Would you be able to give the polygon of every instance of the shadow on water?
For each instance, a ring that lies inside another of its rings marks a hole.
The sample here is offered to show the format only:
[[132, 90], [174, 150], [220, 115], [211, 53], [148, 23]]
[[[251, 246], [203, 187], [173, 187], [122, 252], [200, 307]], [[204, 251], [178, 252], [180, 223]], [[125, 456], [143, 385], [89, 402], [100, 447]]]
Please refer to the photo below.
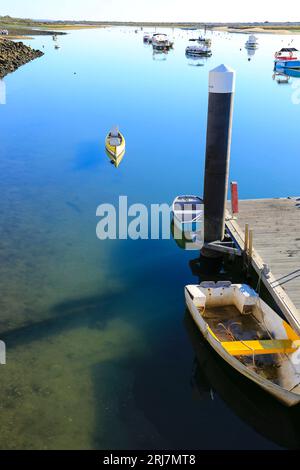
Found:
[[40, 322], [36, 322], [10, 331], [1, 333], [1, 338], [7, 345], [9, 349], [19, 345], [29, 343], [37, 339], [47, 338], [68, 330], [81, 327], [85, 325], [91, 328], [104, 329], [108, 320], [110, 321], [115, 312], [111, 307], [114, 294], [104, 294], [99, 296], [93, 296], [81, 299], [69, 300], [61, 303], [53, 307], [50, 311], [51, 318], [46, 319]]
[[292, 449], [300, 449], [300, 431], [299, 427], [300, 407], [286, 408], [246, 378], [237, 373], [218, 356], [206, 342], [187, 311], [184, 318], [184, 324], [195, 353], [195, 366], [192, 381], [194, 388], [197, 390], [200, 401], [206, 393], [211, 397], [213, 396], [212, 391], [218, 394], [223, 401], [233, 412], [258, 433], [281, 446]]

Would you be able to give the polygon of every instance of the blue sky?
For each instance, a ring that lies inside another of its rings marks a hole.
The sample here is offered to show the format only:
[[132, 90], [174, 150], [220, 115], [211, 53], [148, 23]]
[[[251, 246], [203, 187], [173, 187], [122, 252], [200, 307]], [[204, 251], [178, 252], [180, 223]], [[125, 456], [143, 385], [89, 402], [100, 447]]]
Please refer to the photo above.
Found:
[[288, 0], [288, 8], [281, 3], [268, 0], [253, 0], [247, 3], [240, 0], [148, 0], [0, 0], [0, 15], [6, 15], [44, 19], [80, 19], [103, 20], [127, 20], [137, 21], [141, 20], [156, 21], [263, 21], [300, 21], [300, 0]]

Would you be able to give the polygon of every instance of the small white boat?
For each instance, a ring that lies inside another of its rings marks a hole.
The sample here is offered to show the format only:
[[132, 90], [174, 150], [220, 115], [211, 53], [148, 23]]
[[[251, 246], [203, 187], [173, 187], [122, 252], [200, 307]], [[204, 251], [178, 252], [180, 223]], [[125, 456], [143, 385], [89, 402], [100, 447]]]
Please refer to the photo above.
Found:
[[290, 76], [286, 75], [287, 74], [275, 72], [273, 78], [279, 84], [288, 84], [290, 80]]
[[146, 44], [151, 44], [152, 42], [152, 37], [149, 33], [145, 33], [143, 37], [143, 42]]
[[196, 324], [208, 342], [213, 348], [226, 362], [243, 375], [254, 382], [288, 407], [300, 403], [300, 363], [299, 359], [300, 347], [300, 338], [290, 325], [286, 322], [265, 303], [252, 288], [245, 284], [232, 284], [228, 281], [215, 283], [210, 281], [195, 285], [186, 285], [185, 290], [185, 298], [187, 306]]
[[152, 37], [152, 45], [154, 49], [161, 50], [168, 50], [173, 47], [173, 42], [169, 40], [168, 36], [165, 34], [159, 33], [155, 33]]
[[187, 56], [200, 57], [210, 57], [212, 54], [212, 52], [209, 46], [203, 45], [196, 45], [194, 46], [188, 46], [185, 51], [185, 52]]
[[182, 196], [177, 196], [174, 200], [172, 206], [172, 210], [174, 217], [174, 222], [179, 229], [179, 230], [189, 232], [200, 232], [203, 227], [203, 216], [204, 214], [203, 201], [200, 197], [192, 195], [184, 195]]
[[256, 36], [252, 35], [251, 34], [245, 44], [246, 49], [257, 49], [258, 47], [258, 40]]
[[300, 55], [299, 51], [295, 48], [282, 48], [281, 50], [275, 53], [275, 69], [277, 68], [294, 69], [300, 69]]
[[197, 40], [200, 44], [205, 45], [209, 47], [210, 47], [212, 42], [211, 39], [200, 36]]

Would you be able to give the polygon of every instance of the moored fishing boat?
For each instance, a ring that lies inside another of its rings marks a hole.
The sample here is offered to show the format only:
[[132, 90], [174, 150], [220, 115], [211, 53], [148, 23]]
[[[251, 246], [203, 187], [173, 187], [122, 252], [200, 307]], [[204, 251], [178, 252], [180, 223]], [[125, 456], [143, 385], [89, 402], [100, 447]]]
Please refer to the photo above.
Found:
[[187, 46], [185, 52], [187, 56], [200, 57], [210, 57], [212, 54], [211, 48], [205, 45], [196, 45], [194, 46]]
[[296, 69], [300, 69], [300, 55], [299, 51], [295, 48], [282, 48], [281, 50], [275, 53], [275, 69], [277, 68]]
[[200, 44], [210, 47], [212, 42], [211, 39], [200, 36], [197, 40]]
[[145, 33], [143, 37], [143, 42], [146, 44], [151, 44], [152, 42], [152, 37], [149, 33]]
[[166, 34], [158, 33], [157, 33], [152, 36], [152, 45], [154, 49], [161, 50], [168, 50], [173, 47], [173, 42], [169, 40], [168, 36]]
[[125, 153], [125, 139], [123, 135], [119, 131], [117, 127], [113, 127], [106, 137], [105, 144], [106, 149], [109, 154], [115, 159], [117, 159], [124, 151]]
[[252, 35], [251, 34], [245, 44], [246, 49], [257, 49], [258, 47], [258, 41], [256, 37], [257, 36]]
[[180, 230], [190, 232], [199, 232], [202, 227], [203, 216], [204, 212], [203, 205], [203, 201], [200, 197], [192, 195], [184, 195], [182, 196], [177, 196], [174, 200], [172, 204], [172, 212], [174, 216], [174, 223]]
[[186, 285], [185, 290], [185, 297], [187, 306], [195, 322], [207, 341], [220, 356], [235, 369], [287, 406], [292, 406], [300, 403], [300, 366], [299, 362], [300, 344], [300, 338], [295, 331], [264, 302], [252, 288], [244, 284], [232, 284], [228, 281], [223, 282], [204, 282], [199, 285]]

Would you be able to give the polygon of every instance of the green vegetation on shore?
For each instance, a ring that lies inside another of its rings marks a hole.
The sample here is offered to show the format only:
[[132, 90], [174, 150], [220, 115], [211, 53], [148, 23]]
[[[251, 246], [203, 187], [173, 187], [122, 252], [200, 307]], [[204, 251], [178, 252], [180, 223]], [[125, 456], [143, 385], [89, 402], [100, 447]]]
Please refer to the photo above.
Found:
[[73, 29], [103, 27], [112, 26], [152, 27], [161, 27], [196, 28], [204, 28], [221, 30], [233, 32], [248, 32], [252, 31], [263, 32], [273, 32], [300, 33], [300, 22], [265, 22], [243, 23], [224, 23], [184, 22], [129, 22], [107, 21], [91, 21], [87, 20], [79, 21], [65, 21], [61, 20], [51, 21], [16, 18], [8, 16], [0, 16], [0, 29], [8, 29], [10, 37], [15, 37], [54, 34], [66, 34], [63, 30]]

